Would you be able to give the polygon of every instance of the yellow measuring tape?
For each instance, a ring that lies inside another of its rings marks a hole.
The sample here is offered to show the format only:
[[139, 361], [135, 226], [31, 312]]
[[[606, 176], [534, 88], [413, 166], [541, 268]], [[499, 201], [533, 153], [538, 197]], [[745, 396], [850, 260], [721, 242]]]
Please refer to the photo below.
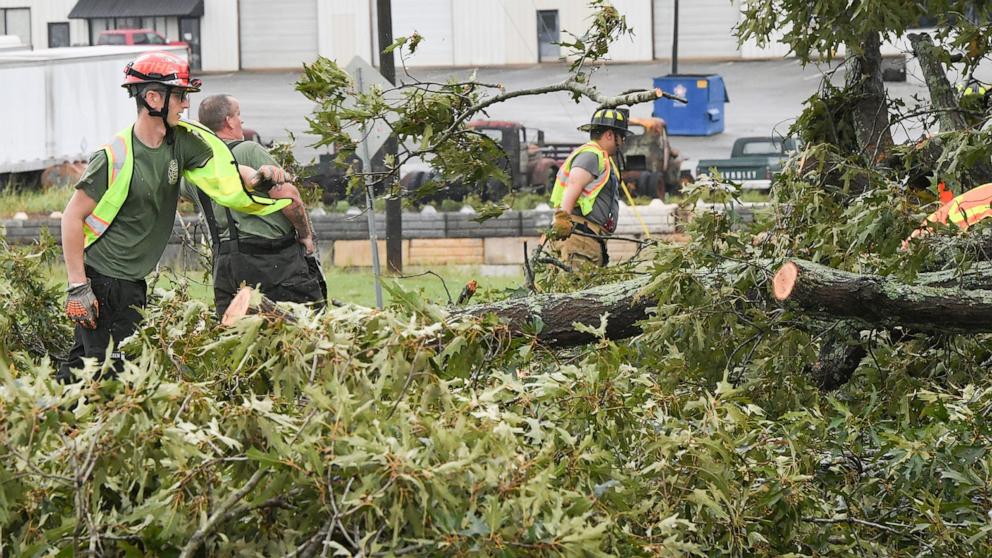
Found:
[[636, 208], [636, 206], [627, 186], [622, 180], [621, 182], [621, 186], [626, 196], [630, 207], [639, 223], [641, 225], [646, 239], [651, 239], [651, 235], [645, 222]]

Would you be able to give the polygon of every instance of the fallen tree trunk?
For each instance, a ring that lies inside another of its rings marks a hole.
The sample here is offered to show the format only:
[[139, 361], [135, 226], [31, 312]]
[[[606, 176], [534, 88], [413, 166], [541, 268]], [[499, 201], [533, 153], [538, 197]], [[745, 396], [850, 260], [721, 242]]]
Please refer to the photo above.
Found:
[[[845, 272], [803, 260], [792, 260], [781, 267], [773, 279], [773, 294], [776, 299], [803, 309], [812, 315], [840, 319], [857, 320], [873, 330], [900, 326], [919, 331], [941, 333], [972, 333], [992, 331], [992, 291], [907, 284], [886, 277]], [[924, 278], [936, 277], [927, 273]], [[947, 279], [945, 275], [938, 276]]]
[[[860, 337], [860, 328], [848, 322], [843, 322], [831, 328], [823, 337], [820, 343], [817, 361], [806, 368], [805, 372], [821, 390], [828, 391], [837, 389], [848, 382], [868, 352]], [[919, 274], [914, 284], [921, 286], [951, 288], [992, 290], [992, 264], [983, 262], [966, 271], [951, 270]]]
[[968, 254], [978, 261], [992, 261], [992, 230], [987, 228], [973, 234], [970, 229], [968, 234], [959, 236], [935, 234], [924, 235], [916, 241], [927, 245], [933, 254], [937, 255], [937, 260], [944, 264], [952, 263], [959, 255]]
[[[810, 311], [812, 317], [826, 317], [844, 322], [830, 328], [821, 342], [819, 360], [805, 370], [816, 384], [825, 390], [834, 389], [846, 383], [867, 353], [859, 338], [859, 331], [865, 329], [886, 329], [898, 326], [920, 331], [957, 332], [992, 331], [992, 263], [983, 262], [964, 272], [946, 271], [919, 274], [915, 285], [908, 285], [891, 278], [843, 272], [803, 260], [792, 260], [784, 265], [773, 278], [775, 299], [788, 301]], [[576, 292], [544, 294], [454, 309], [450, 316], [479, 317], [492, 313], [502, 320], [511, 334], [522, 335], [536, 331], [537, 340], [551, 348], [565, 348], [595, 342], [597, 337], [575, 324], [599, 329], [602, 315], [607, 315], [605, 337], [615, 341], [635, 336], [643, 332], [637, 324], [648, 317], [648, 310], [658, 302], [640, 294], [652, 278], [643, 276], [627, 281], [604, 285]], [[286, 313], [265, 300], [257, 301], [253, 309], [246, 294], [229, 317], [235, 319], [247, 313], [259, 313], [285, 319]], [[731, 271], [718, 267], [696, 270], [694, 275], [705, 285], [714, 277]], [[747, 298], [754, 303], [768, 302], [767, 294], [750, 293]], [[766, 269], [775, 263], [771, 260], [756, 260], [752, 264]], [[811, 320], [808, 330], [815, 336], [819, 328]]]
[[609, 284], [571, 293], [549, 293], [466, 307], [452, 312], [453, 316], [472, 316], [479, 317], [492, 313], [504, 320], [512, 334], [521, 334], [539, 322], [541, 327], [537, 335], [539, 341], [550, 346], [562, 348], [586, 344], [597, 340], [594, 335], [578, 329], [573, 324], [578, 323], [594, 328], [600, 327], [600, 317], [608, 313], [605, 336], [613, 340], [624, 339], [640, 334], [642, 329], [636, 323], [646, 318], [648, 308], [656, 305], [656, 301], [647, 297], [639, 296], [640, 292], [650, 281], [649, 275], [622, 282]]

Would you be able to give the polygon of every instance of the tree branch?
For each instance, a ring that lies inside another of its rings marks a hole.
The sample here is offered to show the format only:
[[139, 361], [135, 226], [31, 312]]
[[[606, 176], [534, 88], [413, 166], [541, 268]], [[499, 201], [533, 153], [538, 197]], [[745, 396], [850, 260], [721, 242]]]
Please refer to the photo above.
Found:
[[259, 468], [245, 484], [242, 488], [228, 496], [201, 527], [196, 531], [187, 543], [180, 554], [180, 558], [190, 558], [198, 549], [206, 537], [210, 535], [215, 528], [232, 508], [252, 490], [261, 480], [267, 470], [264, 468]]

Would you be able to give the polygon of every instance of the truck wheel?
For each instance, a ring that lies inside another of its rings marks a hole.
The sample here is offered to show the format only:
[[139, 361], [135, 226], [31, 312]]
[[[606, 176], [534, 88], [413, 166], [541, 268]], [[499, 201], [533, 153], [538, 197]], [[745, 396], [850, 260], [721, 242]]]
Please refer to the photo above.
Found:
[[535, 183], [534, 188], [534, 193], [541, 195], [549, 195], [553, 190], [559, 169], [559, 166], [549, 166], [547, 176], [544, 181], [543, 184]]
[[636, 181], [635, 186], [636, 190], [633, 194], [638, 197], [643, 196], [650, 196], [653, 189], [651, 185], [651, 179], [653, 173], [644, 171], [640, 173]]
[[660, 173], [650, 172], [644, 172], [638, 177], [637, 184], [637, 195], [641, 197], [652, 198], [659, 198], [659, 189], [658, 191], [659, 182], [664, 179]]
[[483, 189], [481, 197], [483, 201], [492, 202], [496, 202], [501, 200], [508, 194], [508, 190], [507, 186], [498, 180], [490, 178], [483, 185]]

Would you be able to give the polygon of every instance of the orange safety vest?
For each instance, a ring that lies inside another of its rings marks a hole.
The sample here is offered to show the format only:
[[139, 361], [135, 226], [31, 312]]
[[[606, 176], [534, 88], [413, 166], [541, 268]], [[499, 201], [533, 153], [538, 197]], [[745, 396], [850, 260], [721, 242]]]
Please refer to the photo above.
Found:
[[988, 217], [992, 217], [992, 183], [988, 183], [970, 190], [952, 199], [927, 217], [926, 222], [948, 224], [953, 224], [965, 231], [979, 221]]

